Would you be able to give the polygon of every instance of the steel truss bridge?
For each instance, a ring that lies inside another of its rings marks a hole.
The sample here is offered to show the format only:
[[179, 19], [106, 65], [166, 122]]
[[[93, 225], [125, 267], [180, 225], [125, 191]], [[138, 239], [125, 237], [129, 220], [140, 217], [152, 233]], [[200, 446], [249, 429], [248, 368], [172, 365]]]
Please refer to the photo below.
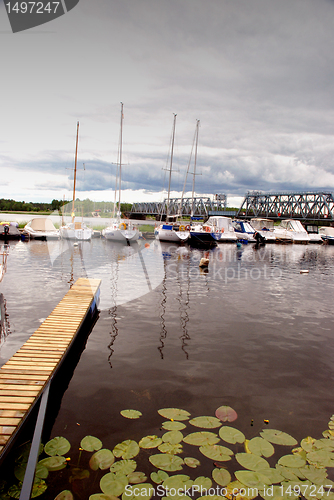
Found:
[[167, 212], [167, 203], [168, 205], [168, 211], [169, 216], [177, 216], [175, 215], [189, 216], [192, 214], [196, 217], [207, 217], [211, 211], [218, 211], [226, 208], [227, 198], [225, 194], [215, 195], [214, 199], [197, 197], [191, 198], [171, 198], [168, 203], [168, 199], [164, 199], [163, 202], [135, 203], [132, 205], [131, 212], [131, 217], [136, 218], [142, 218], [148, 215], [153, 215], [159, 218], [165, 216]]
[[303, 221], [314, 221], [321, 220], [334, 221], [334, 200], [333, 193], [324, 191], [318, 192], [272, 193], [265, 193], [255, 191], [248, 192], [236, 216], [245, 218], [254, 217], [261, 217], [273, 219], [284, 219], [291, 218]]

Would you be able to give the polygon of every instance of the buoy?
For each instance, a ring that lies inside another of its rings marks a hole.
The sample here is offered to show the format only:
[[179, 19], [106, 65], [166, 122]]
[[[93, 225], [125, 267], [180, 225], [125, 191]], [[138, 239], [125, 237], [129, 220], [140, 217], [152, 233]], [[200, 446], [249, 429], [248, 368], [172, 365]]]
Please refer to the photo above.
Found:
[[145, 243], [145, 248], [149, 248], [150, 246], [150, 244], [149, 243]]
[[207, 258], [201, 258], [199, 265], [199, 267], [207, 267], [209, 264], [209, 259]]
[[237, 247], [240, 248], [242, 247], [242, 243], [238, 241], [237, 243]]
[[80, 245], [76, 242], [72, 245], [76, 247]]
[[300, 270], [300, 274], [305, 274], [309, 273], [309, 270]]

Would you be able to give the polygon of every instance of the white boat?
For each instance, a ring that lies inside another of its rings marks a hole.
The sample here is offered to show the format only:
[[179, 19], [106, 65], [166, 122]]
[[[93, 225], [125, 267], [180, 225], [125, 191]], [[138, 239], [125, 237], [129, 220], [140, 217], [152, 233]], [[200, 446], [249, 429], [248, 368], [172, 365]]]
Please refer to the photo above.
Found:
[[304, 243], [306, 244], [310, 242], [310, 238], [309, 235], [299, 220], [287, 219], [281, 221], [280, 225], [274, 227], [274, 231], [276, 242]]
[[266, 243], [274, 243], [276, 242], [276, 238], [274, 232], [274, 221], [269, 219], [261, 218], [253, 218], [250, 222], [253, 228], [255, 229], [256, 233], [259, 233]]
[[310, 238], [310, 243], [322, 244], [323, 243], [323, 239], [322, 238], [320, 233], [319, 235], [319, 227], [316, 225], [310, 224], [306, 224], [305, 228]]
[[242, 220], [233, 220], [232, 223], [234, 229], [237, 237], [239, 241], [248, 244], [246, 243], [252, 242], [256, 242], [256, 240], [254, 236], [255, 234], [255, 230], [251, 225], [250, 223]]
[[213, 237], [215, 238], [218, 243], [229, 242], [236, 242], [238, 238], [233, 227], [231, 218], [223, 216], [212, 216], [206, 221], [205, 226], [208, 226], [212, 228]]
[[319, 228], [319, 233], [323, 241], [327, 243], [327, 244], [334, 245], [334, 227], [324, 226]]
[[119, 156], [117, 164], [119, 168], [118, 174], [118, 211], [116, 219], [115, 216], [116, 201], [117, 185], [117, 175], [116, 178], [115, 189], [114, 212], [109, 226], [102, 230], [102, 236], [109, 240], [117, 242], [123, 242], [128, 244], [132, 241], [137, 241], [141, 235], [137, 225], [135, 225], [130, 221], [126, 219], [121, 219], [121, 192], [122, 146], [123, 124], [123, 103], [121, 103], [121, 110], [120, 133]]
[[166, 209], [166, 223], [162, 223], [157, 227], [156, 227], [154, 232], [155, 236], [158, 240], [163, 241], [175, 242], [179, 243], [187, 241], [190, 235], [190, 226], [180, 223], [176, 222], [174, 223], [170, 221], [169, 212], [169, 206], [171, 183], [171, 178], [173, 159], [174, 142], [175, 138], [176, 114], [174, 114], [172, 133], [171, 152], [170, 157], [169, 178], [168, 193]]
[[60, 232], [54, 225], [50, 218], [44, 217], [39, 217], [33, 219], [26, 224], [23, 230], [23, 234], [30, 237], [28, 238], [45, 240], [54, 238], [58, 239], [60, 235]]
[[77, 166], [78, 139], [79, 129], [79, 122], [77, 122], [76, 148], [75, 153], [75, 159], [74, 176], [73, 189], [72, 212], [72, 222], [66, 225], [60, 227], [60, 236], [65, 239], [78, 240], [90, 240], [92, 237], [93, 230], [86, 225], [83, 221], [79, 222], [75, 222], [75, 209], [74, 205], [75, 201], [76, 176]]

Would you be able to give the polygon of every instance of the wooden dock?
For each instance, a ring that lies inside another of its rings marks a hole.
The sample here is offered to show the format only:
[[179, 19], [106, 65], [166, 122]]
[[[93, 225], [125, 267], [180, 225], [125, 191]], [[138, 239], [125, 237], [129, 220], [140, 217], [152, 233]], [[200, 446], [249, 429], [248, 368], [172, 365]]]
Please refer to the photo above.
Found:
[[25, 420], [62, 362], [88, 314], [94, 312], [99, 295], [99, 288], [101, 280], [80, 278], [74, 284], [61, 301], [52, 312], [28, 340], [11, 359], [0, 368], [0, 460], [10, 446]]

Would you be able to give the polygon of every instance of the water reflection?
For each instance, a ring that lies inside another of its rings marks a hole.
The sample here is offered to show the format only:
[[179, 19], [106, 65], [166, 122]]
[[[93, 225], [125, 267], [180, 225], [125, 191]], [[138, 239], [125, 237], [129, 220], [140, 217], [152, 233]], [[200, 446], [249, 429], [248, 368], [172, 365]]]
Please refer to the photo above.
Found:
[[8, 336], [11, 333], [10, 328], [9, 316], [7, 312], [6, 301], [2, 293], [0, 293], [0, 346], [2, 343]]

